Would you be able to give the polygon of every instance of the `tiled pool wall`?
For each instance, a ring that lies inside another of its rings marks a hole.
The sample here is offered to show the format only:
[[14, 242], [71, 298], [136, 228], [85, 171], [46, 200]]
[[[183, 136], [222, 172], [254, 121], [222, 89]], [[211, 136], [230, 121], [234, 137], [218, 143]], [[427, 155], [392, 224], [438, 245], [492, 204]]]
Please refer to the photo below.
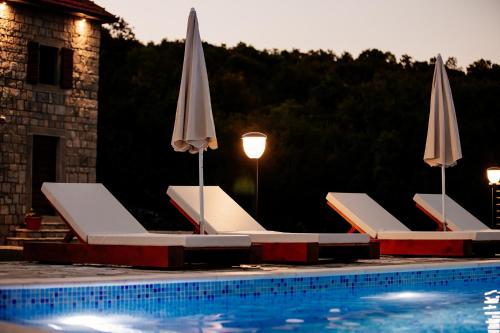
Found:
[[130, 308], [131, 306], [142, 307], [157, 303], [173, 303], [178, 304], [200, 300], [206, 302], [230, 296], [243, 298], [289, 296], [327, 291], [333, 291], [340, 294], [375, 288], [389, 290], [404, 287], [422, 288], [453, 285], [459, 283], [464, 284], [480, 282], [493, 283], [500, 281], [500, 266], [477, 266], [475, 267], [439, 269], [427, 269], [398, 272], [364, 273], [353, 273], [338, 275], [316, 275], [267, 277], [206, 280], [141, 282], [117, 284], [15, 287], [0, 287], [0, 319], [9, 313], [37, 308], [65, 310], [79, 310], [92, 309], [101, 311], [111, 308]]

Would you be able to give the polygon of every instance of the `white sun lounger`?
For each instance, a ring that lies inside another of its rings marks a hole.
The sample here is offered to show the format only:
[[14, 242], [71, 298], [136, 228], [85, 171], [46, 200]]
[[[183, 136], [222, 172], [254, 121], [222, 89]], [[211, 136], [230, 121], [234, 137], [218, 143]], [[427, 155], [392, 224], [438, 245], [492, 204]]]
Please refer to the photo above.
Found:
[[365, 233], [380, 241], [380, 248], [381, 254], [403, 255], [463, 256], [470, 256], [476, 254], [482, 254], [493, 255], [491, 245], [500, 239], [500, 232], [484, 231], [443, 232], [437, 231], [412, 231], [382, 207], [365, 193], [341, 193], [329, 192], [326, 197], [328, 205], [336, 211], [359, 232]]
[[[446, 222], [448, 228], [453, 231], [487, 231], [491, 229], [448, 196], [445, 194]], [[425, 213], [438, 224], [438, 228], [442, 230], [442, 194], [415, 194], [413, 199], [415, 202], [417, 207]]]
[[[294, 233], [273, 231], [267, 230], [261, 225], [218, 186], [204, 186], [205, 229], [208, 234], [230, 234], [249, 235], [253, 244], [259, 244], [263, 249], [263, 261], [314, 262], [320, 257], [325, 257], [329, 256], [338, 257], [349, 255], [353, 257], [361, 257], [378, 256], [378, 244], [371, 243], [368, 235], [339, 233]], [[199, 186], [169, 186], [167, 193], [175, 207], [179, 209], [193, 225], [198, 226], [199, 216]]]
[[[186, 262], [191, 262], [199, 258], [218, 257], [224, 260], [224, 255], [229, 254], [239, 258], [248, 257], [251, 244], [250, 238], [246, 236], [232, 235], [209, 236], [186, 234], [161, 234], [149, 233], [117, 200], [102, 184], [60, 183], [44, 183], [41, 190], [61, 216], [71, 230], [64, 243], [44, 243], [38, 242], [26, 243], [24, 249], [27, 259], [41, 261], [83, 263], [114, 264], [137, 266], [164, 267], [180, 267]], [[76, 235], [80, 243], [72, 243], [68, 242]], [[228, 255], [228, 261], [232, 257]]]

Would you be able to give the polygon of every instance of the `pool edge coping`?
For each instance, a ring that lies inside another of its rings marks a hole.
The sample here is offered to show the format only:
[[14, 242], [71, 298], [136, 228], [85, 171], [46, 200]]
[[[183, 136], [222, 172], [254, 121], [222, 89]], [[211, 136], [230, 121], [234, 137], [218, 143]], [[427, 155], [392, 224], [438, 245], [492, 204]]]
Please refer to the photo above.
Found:
[[427, 263], [388, 265], [324, 268], [306, 268], [295, 267], [280, 271], [279, 268], [272, 270], [251, 271], [199, 272], [184, 272], [174, 273], [170, 272], [166, 273], [161, 272], [147, 275], [139, 275], [79, 277], [45, 278], [5, 279], [0, 281], [0, 289], [60, 287], [69, 287], [104, 284], [108, 285], [131, 284], [140, 284], [162, 282], [197, 282], [208, 281], [245, 280], [272, 278], [316, 277], [361, 274], [368, 274], [415, 271], [422, 271], [440, 269], [469, 268], [489, 266], [500, 266], [500, 259], [494, 260], [478, 260], [462, 262]]

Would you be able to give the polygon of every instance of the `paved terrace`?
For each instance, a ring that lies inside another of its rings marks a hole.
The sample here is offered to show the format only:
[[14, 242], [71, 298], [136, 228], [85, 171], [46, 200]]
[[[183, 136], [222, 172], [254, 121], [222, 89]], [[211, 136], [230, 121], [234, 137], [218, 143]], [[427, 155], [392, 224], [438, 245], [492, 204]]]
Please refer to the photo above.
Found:
[[10, 285], [26, 285], [49, 284], [113, 282], [123, 282], [153, 280], [217, 279], [263, 277], [267, 275], [300, 274], [332, 274], [356, 272], [380, 271], [398, 269], [404, 270], [431, 267], [437, 268], [445, 266], [450, 267], [468, 264], [496, 263], [500, 265], [500, 257], [484, 259], [473, 258], [469, 259], [459, 258], [455, 259], [449, 258], [407, 258], [383, 256], [379, 259], [360, 260], [349, 263], [342, 263], [328, 262], [315, 265], [273, 265], [269, 264], [255, 265], [243, 265], [238, 267], [222, 268], [205, 268], [195, 267], [191, 269], [177, 270], [163, 270], [143, 269], [119, 266], [77, 265], [50, 265], [19, 261], [0, 262], [0, 287]]

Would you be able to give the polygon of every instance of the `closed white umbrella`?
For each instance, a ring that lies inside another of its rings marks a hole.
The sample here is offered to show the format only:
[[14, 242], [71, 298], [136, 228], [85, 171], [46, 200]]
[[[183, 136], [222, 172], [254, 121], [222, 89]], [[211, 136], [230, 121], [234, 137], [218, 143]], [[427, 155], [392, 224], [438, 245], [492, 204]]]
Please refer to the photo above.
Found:
[[204, 234], [204, 210], [203, 179], [203, 153], [209, 146], [212, 150], [218, 148], [213, 117], [211, 106], [210, 95], [206, 65], [199, 31], [198, 22], [195, 10], [192, 8], [189, 15], [188, 22], [182, 75], [178, 100], [172, 140], [171, 144], [175, 151], [183, 152], [188, 151], [193, 154], [198, 153], [199, 157], [199, 177], [200, 199], [200, 233]]
[[456, 165], [458, 159], [462, 157], [459, 134], [452, 94], [447, 74], [440, 54], [438, 54], [435, 65], [430, 105], [430, 111], [427, 136], [424, 157], [424, 161], [431, 166], [440, 166], [442, 179], [442, 215], [444, 230], [446, 230], [445, 187], [445, 168]]

